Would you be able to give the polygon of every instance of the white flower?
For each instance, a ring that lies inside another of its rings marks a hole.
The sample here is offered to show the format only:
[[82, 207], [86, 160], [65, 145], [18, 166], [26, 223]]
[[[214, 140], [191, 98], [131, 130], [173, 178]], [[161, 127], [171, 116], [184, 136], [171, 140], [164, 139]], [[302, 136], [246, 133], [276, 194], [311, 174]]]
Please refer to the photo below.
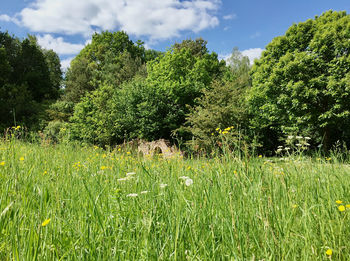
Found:
[[309, 137], [305, 137], [305, 140], [311, 140], [311, 138]]
[[276, 152], [279, 153], [282, 151], [282, 148], [279, 148], [279, 150], [278, 148]]
[[279, 149], [283, 148], [283, 146], [278, 146]]
[[291, 149], [288, 147], [283, 148], [287, 151]]
[[167, 184], [160, 184], [160, 188], [164, 188], [168, 186]]
[[117, 179], [117, 181], [122, 181], [120, 182], [124, 181], [127, 181], [132, 179], [135, 177], [129, 176], [125, 176], [127, 177]]
[[129, 176], [131, 176], [137, 174], [134, 172], [128, 172], [130, 173], [126, 173], [127, 178]]
[[296, 136], [296, 139], [303, 139], [303, 137], [301, 136]]
[[141, 191], [140, 194], [146, 194], [150, 192], [151, 191]]
[[295, 145], [299, 147], [303, 145], [299, 143]]
[[291, 135], [287, 137], [289, 138], [287, 139], [293, 139], [295, 137]]
[[191, 186], [193, 184], [193, 180], [189, 178], [185, 180], [185, 185], [187, 186]]
[[127, 197], [137, 197], [139, 195], [136, 193], [130, 193], [132, 194], [128, 194]]

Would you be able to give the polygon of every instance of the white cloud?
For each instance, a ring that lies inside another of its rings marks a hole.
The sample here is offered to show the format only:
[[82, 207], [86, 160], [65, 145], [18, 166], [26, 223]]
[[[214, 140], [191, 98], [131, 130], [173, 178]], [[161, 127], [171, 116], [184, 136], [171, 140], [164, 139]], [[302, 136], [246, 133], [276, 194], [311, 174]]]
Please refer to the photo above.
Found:
[[189, 31], [198, 32], [205, 29], [214, 27], [218, 25], [219, 21], [215, 14], [221, 4], [221, 0], [190, 0], [186, 1], [172, 0], [103, 0], [35, 0], [35, 2], [28, 7], [23, 9], [18, 15], [21, 25], [27, 27], [32, 31], [46, 33], [80, 34], [85, 36], [89, 36], [95, 31], [120, 29], [137, 36], [147, 36], [151, 39], [165, 39], [176, 36], [179, 36], [182, 31]]
[[84, 48], [84, 44], [74, 44], [63, 41], [65, 40], [61, 37], [55, 38], [51, 35], [50, 34], [46, 34], [43, 36], [37, 36], [37, 38], [39, 45], [40, 45], [46, 49], [51, 49], [53, 50], [60, 55], [67, 55], [76, 54], [80, 52], [80, 50]]
[[69, 58], [62, 60], [61, 61], [61, 68], [63, 72], [66, 72], [69, 67], [71, 62], [74, 57], [69, 57]]
[[[249, 49], [245, 49], [247, 50], [240, 51], [243, 56], [247, 56], [249, 59], [251, 65], [253, 64], [255, 59], [259, 59], [260, 58], [262, 53], [265, 50], [261, 48], [251, 48]], [[228, 54], [219, 54], [218, 57], [221, 60], [225, 60], [227, 63], [228, 61], [232, 54], [230, 53]]]
[[232, 20], [237, 18], [237, 15], [235, 14], [231, 14], [223, 16], [223, 19], [226, 20]]
[[256, 32], [249, 37], [252, 39], [253, 39], [257, 38], [261, 36], [261, 33], [260, 32]]
[[241, 52], [243, 56], [247, 56], [249, 59], [251, 64], [253, 64], [255, 59], [256, 59], [260, 58], [262, 53], [265, 50], [261, 48], [249, 48], [251, 49], [244, 50]]
[[1, 14], [0, 17], [0, 21], [8, 22], [12, 22], [16, 24], [19, 24], [19, 22], [17, 18], [13, 17], [11, 17], [5, 14]]

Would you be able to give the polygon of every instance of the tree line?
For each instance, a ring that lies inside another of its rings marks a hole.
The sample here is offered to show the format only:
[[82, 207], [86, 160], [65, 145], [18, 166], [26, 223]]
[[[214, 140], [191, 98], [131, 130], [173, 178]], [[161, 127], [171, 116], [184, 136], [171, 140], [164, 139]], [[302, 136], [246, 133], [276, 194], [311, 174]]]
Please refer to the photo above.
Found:
[[173, 44], [166, 52], [145, 49], [142, 41], [133, 42], [125, 32], [104, 32], [94, 34], [91, 41], [73, 60], [63, 79], [57, 54], [39, 47], [34, 36], [30, 36], [22, 41], [6, 33], [0, 33], [0, 108], [1, 116], [0, 125], [2, 129], [18, 124], [22, 124], [35, 131], [41, 130], [54, 141], [59, 141], [62, 136], [103, 146], [113, 146], [128, 140], [138, 139], [153, 140], [163, 138], [185, 145], [193, 150], [209, 152], [216, 147], [220, 147], [224, 138], [232, 149], [255, 148], [266, 153], [273, 153], [286, 137], [300, 135], [310, 137], [310, 146], [316, 148], [320, 143], [326, 151], [338, 142], [348, 146], [350, 142], [350, 53], [350, 16], [345, 12], [328, 11], [319, 16], [291, 26], [284, 35], [274, 38], [265, 48], [260, 59], [255, 60], [254, 65], [235, 48], [228, 61], [220, 60], [215, 52], [209, 52], [204, 39], [188, 40]]

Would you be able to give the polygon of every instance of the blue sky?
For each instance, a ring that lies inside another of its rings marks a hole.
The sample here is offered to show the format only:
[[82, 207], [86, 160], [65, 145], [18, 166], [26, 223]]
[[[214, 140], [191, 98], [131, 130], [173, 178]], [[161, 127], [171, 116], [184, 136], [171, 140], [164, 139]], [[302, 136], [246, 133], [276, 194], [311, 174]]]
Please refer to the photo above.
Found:
[[63, 67], [67, 67], [71, 59], [88, 43], [91, 36], [95, 31], [108, 30], [112, 31], [123, 30], [127, 32], [133, 40], [141, 39], [150, 48], [164, 51], [175, 42], [179, 42], [184, 39], [201, 37], [208, 41], [208, 48], [223, 57], [227, 56], [235, 46], [252, 59], [259, 56], [264, 47], [275, 37], [283, 34], [292, 24], [304, 21], [331, 9], [336, 11], [343, 10], [350, 14], [350, 0], [302, 0], [286, 1], [268, 0], [264, 1], [254, 0], [238, 1], [218, 0], [86, 0], [6, 0], [0, 5], [0, 30], [9, 32], [19, 37], [24, 37], [28, 34], [36, 35], [41, 45], [46, 48], [55, 50], [62, 60]]

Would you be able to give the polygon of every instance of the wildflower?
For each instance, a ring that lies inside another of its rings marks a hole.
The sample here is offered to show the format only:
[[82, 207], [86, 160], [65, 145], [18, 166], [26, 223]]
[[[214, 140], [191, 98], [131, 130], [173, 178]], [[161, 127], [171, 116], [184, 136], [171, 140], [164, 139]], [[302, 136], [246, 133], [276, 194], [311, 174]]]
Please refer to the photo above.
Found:
[[309, 137], [305, 137], [305, 140], [311, 140], [311, 138]]
[[191, 186], [193, 184], [193, 180], [189, 178], [185, 180], [185, 185], [187, 186]]
[[217, 131], [218, 131], [221, 129], [219, 128], [214, 129]]
[[301, 147], [303, 145], [299, 143], [297, 144], [296, 145], [296, 146]]
[[146, 194], [150, 192], [151, 191], [141, 191], [140, 194]]
[[102, 158], [106, 158], [107, 156], [108, 155], [104, 154], [103, 153]]
[[103, 170], [107, 169], [107, 167], [105, 166], [101, 166], [100, 169]]
[[296, 139], [303, 139], [303, 137], [301, 136], [296, 136]]
[[291, 135], [286, 138], [290, 140], [294, 138], [295, 137]]
[[341, 212], [345, 211], [345, 207], [343, 205], [339, 205], [341, 206], [338, 206], [338, 210]]
[[20, 157], [20, 161], [24, 161], [24, 157]]
[[127, 154], [128, 155], [130, 155], [132, 153], [128, 151]]
[[326, 255], [331, 256], [332, 254], [332, 249], [328, 249], [326, 252]]
[[341, 204], [343, 202], [340, 200], [336, 200], [336, 202], [337, 204]]
[[187, 170], [191, 170], [191, 166], [189, 166], [188, 165]]
[[5, 165], [5, 161], [1, 161], [0, 164], [0, 166], [4, 166]]
[[222, 134], [227, 134], [229, 132], [227, 131], [223, 131]]
[[235, 170], [233, 171], [234, 175], [237, 175], [239, 173]]
[[50, 223], [51, 219], [52, 218], [49, 218], [45, 220], [42, 224], [43, 228], [44, 227]]
[[126, 177], [117, 179], [117, 181], [125, 181], [129, 180], [133, 178], [132, 176], [128, 176]]
[[160, 188], [164, 188], [168, 186], [167, 184], [160, 184]]
[[131, 193], [126, 196], [128, 197], [136, 197], [139, 195], [136, 193]]
[[262, 155], [257, 156], [260, 158], [262, 158]]
[[293, 209], [294, 207], [294, 209], [298, 207], [298, 205], [297, 204], [293, 204], [292, 207]]
[[49, 172], [46, 171], [45, 170], [43, 174], [45, 175]]
[[350, 204], [348, 204], [347, 203], [346, 208], [350, 208]]
[[328, 161], [331, 161], [332, 158], [329, 157], [325, 159]]
[[277, 149], [276, 153], [279, 153], [283, 150], [280, 148], [278, 149]]

